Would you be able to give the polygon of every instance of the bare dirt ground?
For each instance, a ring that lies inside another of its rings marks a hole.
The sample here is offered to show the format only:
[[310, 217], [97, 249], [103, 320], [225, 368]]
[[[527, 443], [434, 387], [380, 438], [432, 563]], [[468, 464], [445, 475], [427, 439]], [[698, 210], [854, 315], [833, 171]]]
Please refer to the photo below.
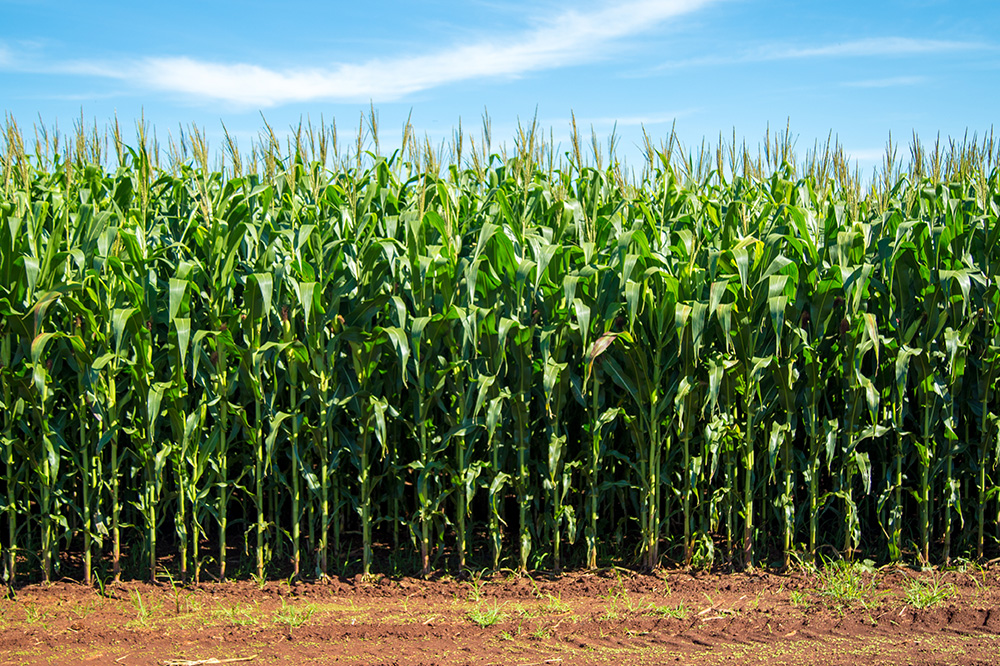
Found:
[[228, 662], [241, 665], [332, 663], [413, 665], [422, 664], [728, 664], [1000, 664], [1000, 569], [975, 567], [957, 571], [925, 572], [894, 568], [863, 572], [856, 568], [817, 572], [720, 574], [680, 572], [640, 575], [620, 570], [550, 576], [490, 576], [426, 581], [412, 578], [334, 579], [316, 583], [209, 583], [194, 587], [129, 583], [97, 591], [69, 581], [18, 588], [14, 598], [0, 600], [0, 664], [196, 665]]

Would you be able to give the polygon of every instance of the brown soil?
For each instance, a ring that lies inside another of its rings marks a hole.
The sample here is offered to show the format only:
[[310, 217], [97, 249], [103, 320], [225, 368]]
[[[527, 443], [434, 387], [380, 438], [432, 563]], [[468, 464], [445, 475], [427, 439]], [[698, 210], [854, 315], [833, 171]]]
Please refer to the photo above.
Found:
[[[70, 581], [19, 588], [14, 599], [0, 600], [0, 664], [157, 664], [240, 659], [238, 665], [326, 663], [367, 664], [630, 664], [866, 664], [1000, 664], [1000, 572], [994, 569], [918, 573], [900, 567], [854, 576], [796, 573], [717, 574], [677, 572], [643, 576], [619, 570], [548, 577], [487, 576], [470, 580], [336, 579], [310, 584], [267, 583], [262, 589], [250, 582], [204, 584], [192, 588], [131, 583], [107, 589], [108, 597]], [[927, 609], [916, 609], [912, 585], [929, 601], [938, 601]]]

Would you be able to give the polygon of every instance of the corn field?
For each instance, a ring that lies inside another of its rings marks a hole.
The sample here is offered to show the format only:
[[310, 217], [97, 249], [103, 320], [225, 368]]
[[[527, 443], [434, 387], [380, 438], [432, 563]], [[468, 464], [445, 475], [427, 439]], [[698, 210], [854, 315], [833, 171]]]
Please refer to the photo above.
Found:
[[130, 146], [116, 124], [104, 132], [80, 124], [67, 137], [36, 127], [33, 141], [10, 117], [4, 128], [0, 201], [0, 541], [5, 579], [57, 578], [73, 554], [86, 579], [173, 575], [185, 579], [391, 571], [637, 566], [779, 565], [828, 557], [941, 563], [996, 554], [1000, 519], [997, 485], [1000, 341], [997, 276], [1000, 147], [991, 137], [887, 149], [885, 161], [869, 184], [835, 144], [819, 145], [797, 164], [789, 133], [768, 134], [754, 150], [733, 141], [685, 152], [673, 136], [658, 145], [648, 138], [641, 171], [630, 170], [594, 138], [585, 150], [574, 123], [571, 145], [561, 156], [535, 125], [520, 128], [513, 149], [492, 149], [489, 125], [437, 148], [405, 126], [402, 150], [383, 155], [374, 112], [348, 147], [339, 142], [335, 125], [294, 129], [284, 147], [269, 127], [248, 152], [229, 139], [214, 153], [194, 127], [162, 148], [141, 123]]

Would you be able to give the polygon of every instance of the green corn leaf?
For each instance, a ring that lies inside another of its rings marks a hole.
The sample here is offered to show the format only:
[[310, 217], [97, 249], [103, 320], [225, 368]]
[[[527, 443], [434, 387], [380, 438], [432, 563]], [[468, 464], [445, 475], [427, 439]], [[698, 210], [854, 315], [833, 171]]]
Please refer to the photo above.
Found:
[[191, 332], [191, 319], [186, 318], [175, 318], [173, 321], [177, 335], [177, 341], [180, 358], [180, 363], [183, 369], [186, 363], [186, 357], [190, 342]]
[[185, 298], [188, 282], [187, 280], [171, 277], [169, 280], [169, 303], [168, 317], [171, 322], [177, 317]]

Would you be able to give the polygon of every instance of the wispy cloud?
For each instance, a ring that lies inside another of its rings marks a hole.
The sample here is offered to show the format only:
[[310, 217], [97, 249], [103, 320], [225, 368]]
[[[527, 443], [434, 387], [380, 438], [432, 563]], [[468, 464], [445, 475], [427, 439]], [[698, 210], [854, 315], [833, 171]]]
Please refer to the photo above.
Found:
[[59, 93], [35, 95], [33, 99], [44, 100], [87, 103], [97, 100], [120, 99], [129, 95], [128, 91], [115, 90], [104, 92], [98, 92], [90, 91], [75, 93]]
[[128, 63], [73, 62], [50, 68], [67, 73], [121, 79], [134, 85], [209, 100], [259, 107], [321, 99], [335, 101], [391, 101], [413, 93], [457, 82], [486, 78], [507, 77], [594, 61], [608, 53], [608, 48], [624, 38], [650, 30], [666, 20], [696, 11], [721, 0], [633, 0], [623, 3], [603, 2], [590, 11], [567, 11], [540, 18], [531, 29], [516, 35], [492, 36], [473, 43], [459, 44], [429, 53], [351, 63], [335, 63], [325, 67], [274, 69], [257, 64], [212, 62], [190, 57], [147, 57]]
[[613, 126], [626, 127], [652, 126], [672, 123], [676, 120], [694, 115], [699, 109], [684, 109], [673, 112], [616, 117], [608, 117], [594, 118], [582, 122], [597, 127]]
[[864, 164], [879, 162], [885, 158], [886, 153], [886, 149], [884, 148], [869, 148], [847, 149], [844, 151], [847, 156], [848, 160]]
[[792, 59], [822, 57], [852, 57], [895, 56], [988, 49], [987, 44], [972, 42], [906, 38], [898, 37], [885, 37], [850, 41], [809, 48], [775, 48], [770, 51], [766, 50], [762, 52], [763, 59]]
[[927, 77], [923, 76], [899, 76], [884, 78], [853, 81], [845, 82], [841, 85], [852, 88], [881, 88], [902, 87], [918, 85], [927, 81]]
[[[577, 128], [586, 129], [591, 127], [605, 129], [609, 129], [616, 126], [619, 128], [662, 125], [672, 123], [677, 120], [694, 115], [699, 112], [701, 108], [693, 107], [680, 110], [634, 115], [595, 117], [576, 117]], [[572, 123], [572, 118], [564, 117], [558, 117], [545, 122], [554, 127], [566, 127]]]
[[991, 50], [996, 50], [995, 46], [988, 43], [895, 37], [881, 37], [839, 42], [820, 46], [804, 47], [772, 44], [730, 55], [711, 56], [670, 61], [660, 65], [657, 69], [673, 69], [694, 66], [713, 65], [821, 58], [853, 58], [905, 56]]

